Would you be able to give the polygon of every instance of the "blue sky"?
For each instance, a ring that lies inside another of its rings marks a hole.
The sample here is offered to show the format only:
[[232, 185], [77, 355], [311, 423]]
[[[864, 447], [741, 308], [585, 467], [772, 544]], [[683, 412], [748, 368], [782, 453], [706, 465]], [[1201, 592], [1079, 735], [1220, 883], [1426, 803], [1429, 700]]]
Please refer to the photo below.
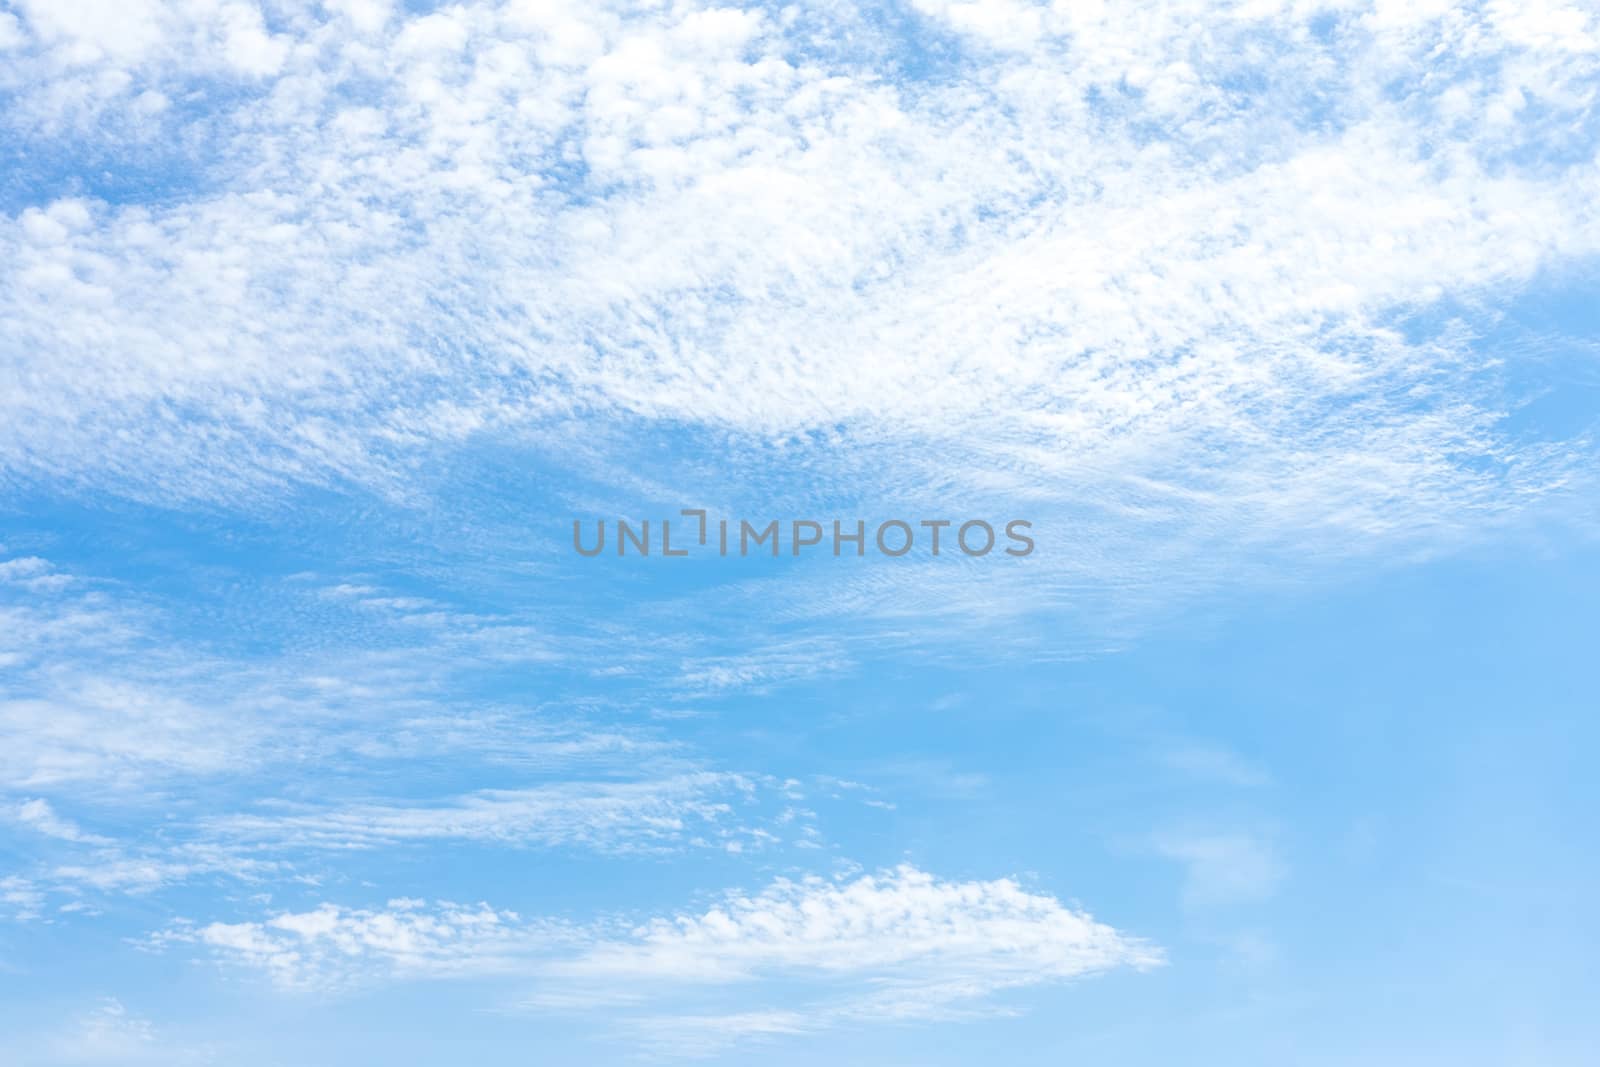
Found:
[[[949, 3], [772, 5], [20, 0], [0, 6], [0, 986], [0, 1063], [268, 1064], [600, 1062], [1574, 1064], [1593, 1060], [1596, 681], [1596, 265], [1600, 260], [1600, 18], [1583, 5]], [[1035, 552], [668, 559], [575, 554], [572, 521], [678, 520], [684, 507], [747, 521], [1029, 520]]]

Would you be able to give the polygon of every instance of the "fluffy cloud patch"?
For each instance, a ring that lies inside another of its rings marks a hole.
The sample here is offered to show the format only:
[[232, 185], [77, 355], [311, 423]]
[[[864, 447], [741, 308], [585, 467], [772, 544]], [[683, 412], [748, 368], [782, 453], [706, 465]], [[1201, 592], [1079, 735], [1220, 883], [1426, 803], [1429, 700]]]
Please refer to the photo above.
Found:
[[327, 904], [308, 912], [279, 914], [266, 921], [179, 926], [154, 938], [153, 945], [188, 942], [205, 946], [232, 963], [262, 971], [275, 983], [286, 988], [338, 988], [376, 979], [435, 977], [525, 969], [530, 958], [553, 939], [556, 929], [523, 922], [515, 913], [479, 906], [445, 904], [429, 907], [422, 902], [399, 899], [380, 910], [346, 909]]
[[755, 894], [731, 893], [706, 910], [662, 917], [628, 931], [609, 923], [586, 927], [525, 918], [491, 907], [392, 901], [383, 909], [346, 909], [331, 905], [259, 921], [180, 926], [156, 936], [155, 944], [189, 943], [203, 946], [227, 964], [258, 970], [285, 987], [335, 988], [378, 980], [475, 975], [520, 979], [536, 987], [525, 1008], [560, 1012], [622, 1008], [631, 1026], [650, 1042], [688, 1052], [763, 1035], [917, 1018], [954, 1018], [996, 1010], [996, 998], [1011, 990], [1127, 967], [1143, 969], [1161, 964], [1160, 951], [1046, 895], [1027, 891], [1011, 880], [955, 882], [906, 866], [845, 881], [780, 879]]
[[[1519, 508], [1559, 488], [1580, 464], [1581, 445], [1515, 443], [1500, 427], [1508, 402], [1467, 331], [1404, 324], [1449, 297], [1495, 305], [1535, 273], [1575, 269], [1600, 242], [1592, 128], [1583, 119], [1596, 73], [1596, 20], [1576, 8], [1520, 16], [1497, 4], [1400, 11], [1392, 5], [1094, 7], [938, 2], [894, 32], [846, 4], [815, 11], [466, 4], [414, 16], [377, 4], [275, 5], [271, 22], [242, 2], [177, 14], [134, 7], [102, 20], [30, 5], [17, 25], [27, 77], [5, 86], [8, 122], [26, 138], [78, 116], [91, 153], [142, 158], [159, 143], [206, 143], [168, 196], [83, 196], [39, 175], [0, 232], [0, 308], [15, 328], [0, 363], [23, 387], [1, 394], [0, 467], [14, 477], [85, 481], [134, 493], [208, 497], [350, 479], [399, 491], [418, 455], [468, 439], [626, 418], [734, 432], [744, 447], [820, 434], [811, 463], [863, 448], [896, 489], [979, 488], [1012, 477], [1043, 498], [1076, 508], [1137, 485], [1183, 505], [1183, 537], [1303, 535], [1375, 547], [1427, 522], [1433, 534]], [[151, 107], [221, 78], [237, 87], [206, 113]], [[1123, 513], [1120, 528], [1149, 531], [1142, 515]]]

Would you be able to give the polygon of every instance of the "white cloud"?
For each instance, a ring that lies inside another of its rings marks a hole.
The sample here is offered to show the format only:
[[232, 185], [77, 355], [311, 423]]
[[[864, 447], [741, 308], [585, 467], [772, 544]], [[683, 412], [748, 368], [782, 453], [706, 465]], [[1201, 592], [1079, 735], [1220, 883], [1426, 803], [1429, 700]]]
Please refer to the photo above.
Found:
[[526, 970], [530, 956], [549, 949], [563, 936], [558, 925], [524, 922], [517, 914], [481, 906], [442, 904], [429, 908], [409, 900], [398, 900], [382, 910], [346, 909], [326, 904], [308, 912], [279, 914], [265, 921], [179, 926], [152, 939], [155, 946], [187, 941], [207, 947], [226, 961], [262, 971], [275, 983], [286, 988], [334, 989], [377, 979], [435, 978]]
[[706, 911], [656, 919], [627, 932], [609, 922], [586, 927], [536, 920], [488, 907], [392, 900], [384, 909], [347, 909], [329, 905], [252, 922], [179, 925], [153, 938], [152, 945], [201, 944], [225, 963], [258, 970], [285, 988], [335, 988], [381, 980], [493, 975], [536, 986], [525, 1006], [543, 1011], [621, 1010], [623, 1021], [653, 1043], [691, 1052], [754, 1036], [914, 1018], [954, 1018], [994, 1010], [1003, 992], [1125, 967], [1148, 968], [1161, 963], [1160, 951], [1046, 895], [1025, 890], [1011, 880], [951, 882], [907, 866], [877, 875], [839, 881], [779, 879], [758, 894], [729, 893]]
[[597, 945], [561, 970], [573, 977], [600, 981], [633, 980], [724, 984], [787, 972], [877, 975], [886, 986], [897, 988], [894, 1011], [913, 1011], [914, 992], [969, 985], [976, 994], [1050, 978], [1065, 978], [1127, 964], [1154, 965], [1159, 954], [1045, 895], [1030, 893], [1011, 881], [947, 882], [907, 865], [886, 873], [837, 884], [819, 879], [780, 880], [756, 895], [732, 894], [704, 913], [654, 920], [629, 939]]
[[40, 915], [45, 902], [45, 893], [30, 880], [19, 875], [9, 874], [0, 877], [0, 905], [4, 905], [6, 909], [5, 916], [21, 921], [35, 919]]
[[90, 781], [112, 788], [153, 776], [176, 774], [210, 775], [252, 760], [252, 725], [244, 722], [233, 740], [222, 736], [220, 729], [224, 717], [214, 710], [194, 707], [179, 699], [106, 679], [85, 679], [57, 699], [12, 699], [0, 701], [0, 721], [22, 741], [0, 756], [0, 782], [26, 789], [72, 781]]
[[[216, 113], [161, 113], [171, 135], [220, 132], [192, 187], [148, 204], [47, 195], [0, 228], [6, 316], [18, 341], [0, 357], [34, 386], [1, 396], [0, 463], [17, 475], [84, 481], [139, 495], [223, 496], [353, 478], [400, 493], [416, 456], [474, 434], [548, 431], [566, 440], [598, 418], [735, 430], [739, 447], [764, 456], [777, 436], [819, 471], [877, 470], [858, 494], [1027, 493], [1054, 516], [1091, 515], [1085, 530], [1148, 578], [1171, 575], [1215, 544], [1313, 543], [1346, 553], [1449, 540], [1560, 490], [1588, 455], [1582, 443], [1516, 444], [1503, 434], [1492, 359], [1457, 332], [1407, 337], [1393, 322], [1448, 296], [1499, 304], [1524, 281], [1596, 253], [1594, 145], [1575, 133], [1597, 66], [1595, 21], [1576, 9], [1216, 6], [1065, 6], [929, 2], [914, 33], [956, 40], [959, 74], [918, 76], [919, 53], [843, 6], [782, 15], [680, 6], [654, 11], [465, 4], [413, 17], [370, 4], [288, 10], [269, 34], [246, 6], [221, 4], [201, 35], [124, 11], [122, 87], [94, 97], [103, 152], [126, 150], [130, 102], [217, 75], [194, 41], [242, 39], [230, 75], [250, 87]], [[62, 52], [94, 37], [41, 14], [29, 85], [11, 87], [12, 122], [31, 134], [88, 75]], [[1502, 123], [1535, 103], [1547, 121]], [[1034, 583], [1047, 591], [1079, 579], [1075, 571]]]
[[241, 856], [219, 847], [203, 843], [127, 852], [120, 848], [106, 848], [92, 855], [88, 862], [62, 864], [50, 869], [47, 876], [54, 888], [79, 896], [86, 892], [146, 893], [206, 875], [221, 874], [237, 879], [257, 879], [266, 874], [283, 873], [284, 865]]
[[7, 50], [21, 46], [25, 41], [20, 23], [16, 16], [8, 12], [0, 12], [0, 50]]
[[12, 818], [18, 823], [46, 836], [81, 844], [109, 844], [108, 838], [86, 832], [74, 822], [57, 814], [49, 802], [42, 798], [31, 798], [13, 808]]

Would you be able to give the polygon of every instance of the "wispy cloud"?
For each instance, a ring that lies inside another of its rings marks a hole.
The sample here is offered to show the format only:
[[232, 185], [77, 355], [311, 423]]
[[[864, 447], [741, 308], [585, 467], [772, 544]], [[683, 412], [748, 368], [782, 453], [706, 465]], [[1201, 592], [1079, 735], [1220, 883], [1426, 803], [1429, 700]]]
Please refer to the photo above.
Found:
[[328, 904], [307, 912], [278, 914], [263, 922], [181, 924], [150, 939], [155, 949], [178, 942], [202, 945], [229, 963], [262, 971], [276, 984], [287, 989], [340, 989], [365, 982], [505, 973], [526, 973], [532, 961], [574, 936], [559, 925], [528, 922], [512, 912], [476, 905], [436, 904], [398, 898], [381, 910], [347, 909]]
[[18, 1062], [45, 1065], [177, 1064], [217, 1063], [220, 1049], [173, 1039], [172, 1035], [118, 997], [107, 996], [88, 1009], [53, 1024], [9, 1033], [0, 1044], [0, 1050], [19, 1056]]
[[[74, 575], [68, 584], [0, 590], [0, 613], [17, 624], [0, 635], [11, 668], [0, 676], [0, 726], [13, 741], [0, 750], [0, 830], [13, 830], [20, 862], [5, 891], [10, 915], [36, 919], [51, 900], [90, 905], [113, 894], [145, 894], [206, 879], [270, 885], [318, 875], [361, 852], [446, 845], [583, 850], [615, 856], [710, 848], [734, 853], [768, 849], [793, 832], [816, 845], [815, 817], [781, 821], [769, 779], [710, 767], [691, 747], [591, 701], [583, 707], [480, 697], [461, 680], [471, 672], [558, 666], [562, 658], [524, 624], [431, 606], [420, 634], [414, 617], [388, 618], [356, 641], [261, 656], [222, 648], [189, 630], [171, 604], [130, 594], [116, 582]], [[397, 794], [395, 782], [438, 759], [502, 787]], [[284, 583], [290, 617], [300, 624], [302, 605], [323, 602], [329, 587], [294, 579]], [[646, 682], [679, 676], [683, 648], [649, 654]], [[380, 587], [341, 582], [330, 587], [340, 601], [369, 599]], [[26, 556], [11, 577], [57, 573], [49, 563]], [[335, 793], [309, 783], [335, 769], [347, 784]], [[591, 656], [574, 669], [581, 684], [594, 661]]]
[[[627, 722], [586, 715], [572, 707], [477, 697], [461, 680], [473, 672], [556, 666], [582, 648], [583, 634], [558, 640], [522, 621], [430, 606], [424, 617], [386, 603], [391, 614], [349, 635], [338, 624], [307, 627], [302, 606], [319, 594], [285, 581], [288, 622], [310, 647], [243, 653], [196, 634], [181, 605], [137, 594], [110, 580], [65, 574], [72, 584], [0, 587], [0, 724], [15, 741], [0, 750], [0, 789], [23, 791], [76, 785], [100, 793], [135, 790], [177, 779], [253, 774], [288, 763], [407, 759], [446, 752], [516, 767], [528, 775], [575, 768], [595, 773], [619, 766], [680, 768], [688, 762], [675, 744]], [[17, 572], [60, 574], [49, 563], [25, 558]], [[678, 669], [657, 655], [656, 675]]]
[[81, 1016], [74, 1031], [59, 1040], [56, 1050], [62, 1059], [71, 1062], [106, 1063], [165, 1059], [169, 1052], [159, 1047], [156, 1029], [150, 1021], [129, 1010], [117, 998], [107, 998], [95, 1009]]
[[1158, 853], [1184, 864], [1183, 901], [1186, 907], [1201, 911], [1260, 902], [1274, 894], [1287, 875], [1287, 867], [1269, 840], [1258, 833], [1234, 831], [1194, 831], [1161, 835], [1157, 842]]
[[579, 845], [612, 852], [681, 845], [697, 838], [736, 835], [738, 827], [722, 825], [734, 810], [730, 801], [754, 792], [754, 783], [737, 775], [700, 771], [668, 778], [627, 781], [566, 781], [524, 789], [485, 790], [437, 804], [360, 804], [338, 809], [220, 817], [205, 824], [210, 833], [239, 843], [300, 849], [373, 847], [442, 840], [542, 846]]
[[0, 916], [26, 921], [39, 917], [46, 900], [45, 893], [29, 879], [15, 874], [0, 875], [0, 903], [5, 909]]
[[778, 685], [841, 673], [852, 667], [853, 663], [837, 642], [824, 639], [808, 639], [775, 646], [759, 647], [734, 655], [684, 660], [675, 684], [688, 694], [720, 695], [730, 693], [764, 693]]
[[109, 838], [86, 832], [74, 822], [59, 815], [46, 799], [33, 798], [16, 805], [11, 813], [12, 820], [21, 825], [46, 836], [80, 844], [109, 844]]

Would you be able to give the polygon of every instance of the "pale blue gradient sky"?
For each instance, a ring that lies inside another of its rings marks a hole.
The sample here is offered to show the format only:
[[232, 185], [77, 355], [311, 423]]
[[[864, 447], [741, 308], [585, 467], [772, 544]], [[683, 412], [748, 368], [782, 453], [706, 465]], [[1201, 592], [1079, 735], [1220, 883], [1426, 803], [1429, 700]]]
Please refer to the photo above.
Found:
[[[1580, 1064], [1592, 1059], [1595, 697], [1596, 495], [1599, 18], [1577, 5], [1042, 5], [1014, 2], [778, 6], [307, 3], [43, 4], [0, 6], [0, 1061], [4, 1063], [592, 1063], [623, 1059], [867, 1063]], [[580, 559], [569, 548], [572, 519], [669, 518], [687, 506], [741, 519], [1031, 519], [1038, 548], [1029, 558]]]

